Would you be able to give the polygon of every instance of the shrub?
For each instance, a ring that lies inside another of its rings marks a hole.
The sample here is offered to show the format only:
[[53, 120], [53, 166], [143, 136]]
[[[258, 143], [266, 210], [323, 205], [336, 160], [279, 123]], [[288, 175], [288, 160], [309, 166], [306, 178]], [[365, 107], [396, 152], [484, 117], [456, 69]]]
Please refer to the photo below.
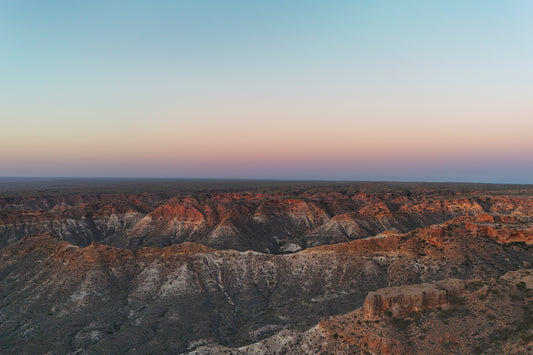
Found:
[[472, 280], [474, 281], [470, 281], [466, 286], [467, 289], [470, 290], [476, 290], [482, 287], [485, 283], [481, 280]]
[[452, 295], [449, 300], [450, 304], [457, 305], [464, 305], [465, 303], [465, 299], [463, 297]]
[[400, 318], [393, 317], [390, 321], [393, 325], [402, 330], [404, 330], [408, 328], [411, 323], [411, 321]]
[[522, 292], [528, 291], [527, 290], [527, 289], [526, 285], [524, 281], [522, 281], [516, 284], [516, 288]]

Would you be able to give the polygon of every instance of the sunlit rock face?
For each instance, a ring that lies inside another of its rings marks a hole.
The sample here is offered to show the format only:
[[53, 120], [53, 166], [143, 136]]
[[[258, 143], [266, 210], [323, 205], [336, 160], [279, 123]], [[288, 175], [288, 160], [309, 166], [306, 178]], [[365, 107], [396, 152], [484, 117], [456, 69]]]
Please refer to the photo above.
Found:
[[454, 279], [450, 279], [436, 283], [427, 283], [386, 288], [371, 292], [366, 297], [363, 305], [364, 321], [370, 321], [377, 320], [387, 315], [395, 317], [406, 317], [415, 312], [420, 312], [427, 309], [432, 309], [447, 305], [449, 298], [458, 294], [464, 289], [464, 281]]
[[[455, 217], [494, 214], [496, 219], [511, 218], [513, 223], [528, 223], [533, 209], [531, 201], [526, 199], [498, 197], [441, 197], [435, 191], [386, 193], [362, 193], [342, 192], [320, 193], [302, 188], [298, 193], [183, 193], [177, 196], [159, 194], [135, 194], [56, 197], [22, 197], [0, 198], [0, 246], [5, 246], [15, 242], [26, 235], [48, 233], [54, 237], [81, 246], [96, 242], [124, 248], [136, 249], [146, 246], [162, 247], [184, 242], [196, 242], [218, 249], [253, 250], [266, 253], [289, 253], [310, 247], [371, 237], [388, 230], [403, 233], [419, 228], [444, 222]], [[531, 234], [531, 230], [520, 230], [505, 237], [507, 241], [527, 241]]]

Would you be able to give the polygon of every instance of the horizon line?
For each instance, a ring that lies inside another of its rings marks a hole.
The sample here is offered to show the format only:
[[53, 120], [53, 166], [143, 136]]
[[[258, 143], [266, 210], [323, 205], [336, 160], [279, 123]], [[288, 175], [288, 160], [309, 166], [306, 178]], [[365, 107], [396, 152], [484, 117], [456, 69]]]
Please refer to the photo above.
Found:
[[259, 178], [255, 177], [251, 178], [243, 177], [173, 177], [121, 176], [43, 176], [0, 176], [0, 180], [13, 179], [35, 179], [58, 180], [66, 179], [71, 180], [128, 180], [132, 181], [139, 180], [164, 180], [211, 181], [236, 181], [279, 182], [322, 182], [355, 183], [417, 183], [421, 184], [430, 183], [457, 184], [477, 184], [500, 185], [533, 185], [533, 183], [501, 182], [467, 181], [424, 180], [399, 180], [381, 179], [369, 180], [335, 179], [316, 179], [294, 178]]

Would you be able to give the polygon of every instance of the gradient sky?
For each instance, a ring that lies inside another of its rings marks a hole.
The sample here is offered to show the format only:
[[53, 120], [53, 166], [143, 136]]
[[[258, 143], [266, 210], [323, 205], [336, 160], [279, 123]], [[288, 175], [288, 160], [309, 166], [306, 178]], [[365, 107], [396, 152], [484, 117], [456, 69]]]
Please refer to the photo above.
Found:
[[18, 1], [0, 0], [0, 176], [175, 177], [509, 182], [533, 184], [533, 0], [414, 1], [249, 1], [177, 1]]

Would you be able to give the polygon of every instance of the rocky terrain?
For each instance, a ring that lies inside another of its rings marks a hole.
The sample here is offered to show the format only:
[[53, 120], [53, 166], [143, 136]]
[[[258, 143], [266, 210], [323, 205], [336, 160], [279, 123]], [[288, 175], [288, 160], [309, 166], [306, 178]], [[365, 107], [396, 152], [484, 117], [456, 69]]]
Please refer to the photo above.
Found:
[[433, 283], [416, 284], [382, 289], [369, 293], [362, 307], [351, 312], [326, 319], [306, 331], [284, 330], [262, 341], [238, 348], [230, 348], [217, 345], [208, 345], [195, 349], [189, 354], [268, 354], [275, 353], [298, 354], [453, 354], [530, 354], [533, 350], [533, 299], [532, 268], [516, 272], [510, 272], [498, 279], [492, 278], [488, 281], [476, 279], [471, 280], [447, 279]]
[[79, 246], [85, 246], [93, 242], [125, 248], [135, 249], [147, 246], [160, 247], [185, 242], [196, 242], [218, 249], [253, 250], [266, 253], [284, 253], [324, 244], [329, 244], [370, 237], [388, 230], [401, 233], [443, 222], [459, 216], [472, 216], [484, 212], [501, 212], [528, 219], [532, 208], [526, 201], [491, 197], [463, 197], [451, 191], [441, 191], [423, 190], [417, 193], [407, 190], [400, 192], [382, 194], [346, 191], [327, 193], [303, 188], [293, 193], [277, 192], [201, 193], [182, 193], [177, 196], [165, 194], [119, 194], [24, 197], [12, 197], [0, 198], [0, 246], [5, 246], [27, 235], [47, 233], [54, 237]]
[[372, 192], [347, 184], [337, 187], [301, 186], [289, 189], [249, 189], [245, 191], [211, 191], [42, 195], [3, 196], [0, 204], [0, 353], [79, 353], [226, 353], [340, 353], [527, 353], [532, 347], [531, 295], [533, 255], [533, 194], [530, 190], [512, 191], [471, 190], [412, 185]]

